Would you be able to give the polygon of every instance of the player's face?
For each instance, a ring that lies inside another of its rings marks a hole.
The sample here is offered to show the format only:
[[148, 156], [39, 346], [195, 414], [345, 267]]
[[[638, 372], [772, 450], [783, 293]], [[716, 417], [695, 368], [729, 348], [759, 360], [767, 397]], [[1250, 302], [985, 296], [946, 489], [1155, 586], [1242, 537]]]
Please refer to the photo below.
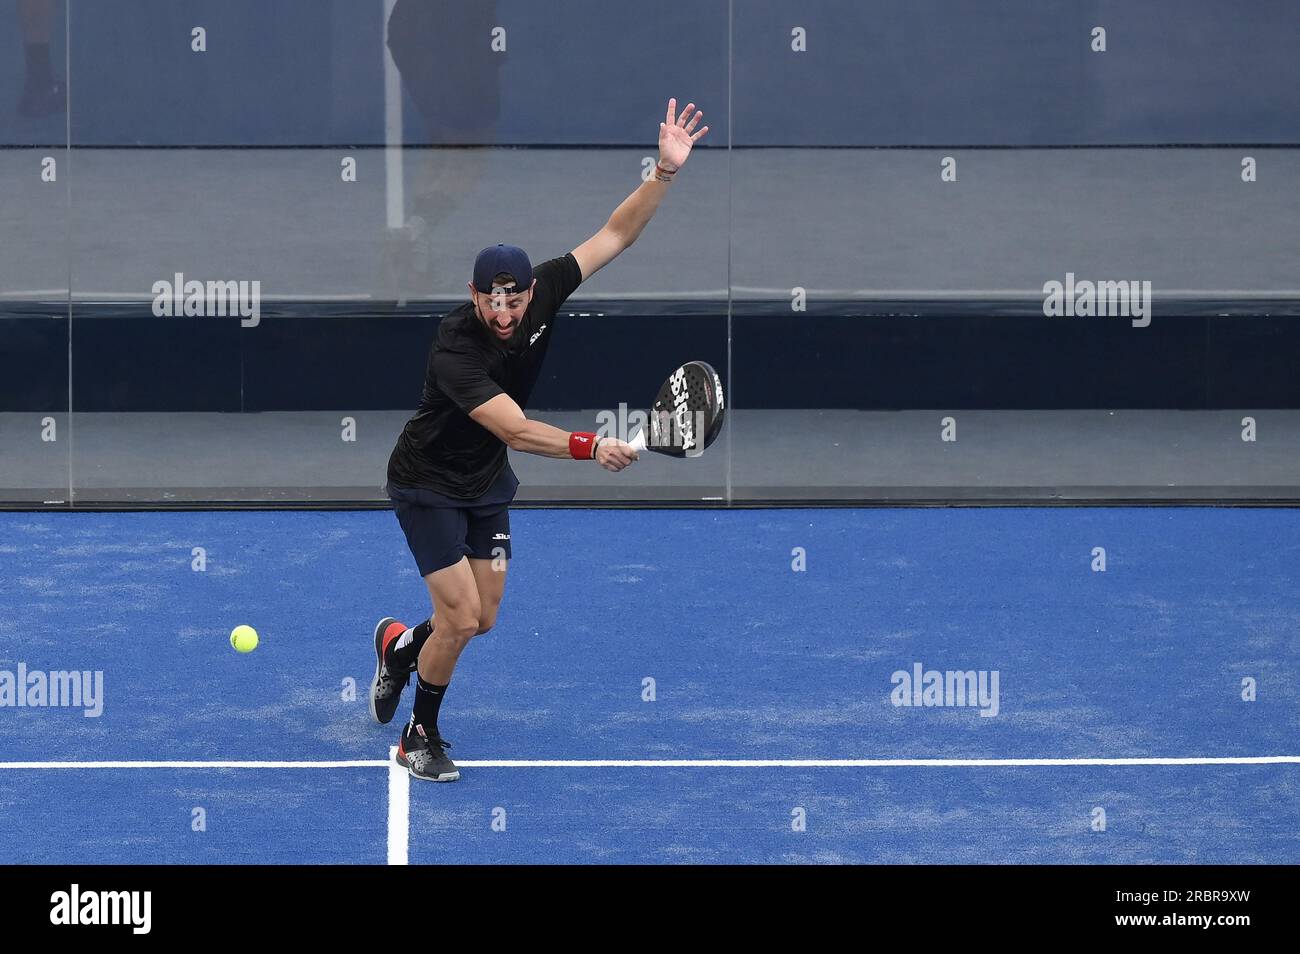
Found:
[[508, 293], [498, 287], [490, 293], [473, 292], [480, 319], [484, 321], [491, 333], [501, 341], [508, 341], [521, 322], [531, 300], [532, 290], [531, 285], [528, 291], [521, 293]]

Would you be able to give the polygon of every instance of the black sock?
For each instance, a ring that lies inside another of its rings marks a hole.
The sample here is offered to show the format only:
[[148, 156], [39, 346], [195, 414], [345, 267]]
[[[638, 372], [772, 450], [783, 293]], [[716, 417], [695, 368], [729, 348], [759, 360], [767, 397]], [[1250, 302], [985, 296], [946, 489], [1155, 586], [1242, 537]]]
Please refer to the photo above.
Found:
[[409, 671], [415, 668], [421, 648], [432, 633], [433, 627], [432, 617], [412, 628], [412, 638], [403, 645], [403, 638], [399, 637], [392, 645], [390, 652], [392, 667], [399, 670], [404, 669]]
[[26, 84], [29, 89], [45, 89], [53, 84], [53, 80], [50, 53], [50, 47], [48, 43], [29, 43], [25, 45], [26, 61]]
[[417, 684], [411, 726], [418, 724], [423, 726], [427, 736], [439, 735], [437, 722], [440, 708], [448, 685], [433, 685], [426, 682], [417, 673]]

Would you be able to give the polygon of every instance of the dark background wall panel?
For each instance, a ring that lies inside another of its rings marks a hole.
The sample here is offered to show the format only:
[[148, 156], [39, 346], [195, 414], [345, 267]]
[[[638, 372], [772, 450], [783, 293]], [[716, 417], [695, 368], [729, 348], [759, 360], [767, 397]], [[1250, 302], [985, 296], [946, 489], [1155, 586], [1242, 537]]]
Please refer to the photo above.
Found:
[[[733, 408], [988, 409], [1300, 407], [1300, 375], [1295, 374], [1295, 355], [1300, 354], [1300, 319], [1157, 315], [1149, 328], [1134, 328], [1122, 319], [974, 315], [867, 317], [735, 314], [729, 364], [725, 307], [713, 315], [562, 317], [530, 406], [538, 409], [645, 408], [669, 370], [690, 358], [709, 361], [725, 376]], [[121, 306], [102, 315], [74, 315], [73, 409], [77, 411], [254, 411], [414, 409], [418, 403], [428, 350], [439, 319], [433, 316], [313, 316], [306, 302], [294, 317], [266, 316], [258, 328], [241, 328], [237, 319], [166, 319], [123, 314]], [[66, 409], [66, 322], [31, 317], [0, 321], [5, 337], [0, 362], [12, 384], [0, 391], [0, 412]]]
[[1202, 319], [1168, 318], [1141, 330], [1112, 319], [1050, 319], [1042, 317], [961, 317], [819, 318], [756, 316], [737, 318], [733, 337], [732, 398], [733, 407], [848, 408], [879, 410], [978, 408], [1019, 409], [1097, 408], [1171, 408], [1204, 406], [1205, 357]]
[[65, 313], [63, 318], [48, 316], [0, 316], [0, 404], [0, 411], [66, 412], [68, 408], [68, 363], [69, 323]]
[[[431, 0], [439, 16], [410, 22], [403, 30], [431, 68], [424, 86], [447, 122], [429, 121], [409, 94], [404, 97], [406, 142], [523, 145], [638, 145], [646, 142], [646, 124], [669, 95], [693, 97], [707, 109], [713, 149], [725, 141], [730, 54], [736, 146], [997, 145], [1129, 145], [1153, 143], [1296, 143], [1300, 120], [1299, 5], [1292, 0], [905, 0], [735, 0], [732, 28], [727, 0], [701, 0], [690, 6], [690, 27], [671, 17], [647, 17], [640, 0], [479, 0], [477, 20]], [[384, 141], [383, 12], [377, 0], [70, 0], [71, 49], [55, 49], [56, 70], [70, 62], [73, 145], [381, 145]], [[60, 141], [62, 122], [22, 121], [0, 112], [0, 144]], [[505, 25], [509, 42], [503, 55], [459, 38], [482, 18]], [[466, 89], [491, 106], [487, 131], [458, 128]], [[0, 58], [0, 88], [21, 87], [21, 56]], [[0, 17], [0, 45], [21, 50], [15, 17]], [[208, 52], [190, 52], [190, 30], [198, 24], [208, 29]], [[807, 28], [810, 53], [790, 52], [790, 29]], [[1108, 52], [1090, 52], [1090, 30], [1107, 27]]]
[[244, 409], [250, 411], [317, 409], [371, 410], [418, 405], [430, 344], [436, 334], [437, 318], [375, 317], [300, 317], [267, 318], [259, 327], [243, 329], [238, 339], [244, 362]]
[[[72, 320], [73, 349], [72, 384], [74, 412], [182, 411], [241, 411], [242, 373], [238, 319], [132, 317], [96, 317], [88, 308], [74, 313]], [[147, 315], [148, 305], [139, 306]]]

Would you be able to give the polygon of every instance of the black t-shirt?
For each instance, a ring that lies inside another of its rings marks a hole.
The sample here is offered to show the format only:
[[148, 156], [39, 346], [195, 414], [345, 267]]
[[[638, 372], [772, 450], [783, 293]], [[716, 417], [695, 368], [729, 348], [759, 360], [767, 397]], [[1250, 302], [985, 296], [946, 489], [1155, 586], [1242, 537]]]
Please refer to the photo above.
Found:
[[476, 313], [472, 301], [458, 307], [443, 318], [429, 356], [421, 402], [415, 415], [407, 422], [390, 457], [387, 476], [390, 484], [427, 489], [456, 500], [473, 500], [504, 485], [499, 481], [508, 465], [506, 444], [470, 418], [468, 413], [499, 394], [506, 393], [524, 408], [536, 381], [554, 329], [558, 309], [581, 282], [581, 270], [572, 253], [538, 264], [532, 272], [536, 280], [533, 297], [509, 343], [496, 341]]

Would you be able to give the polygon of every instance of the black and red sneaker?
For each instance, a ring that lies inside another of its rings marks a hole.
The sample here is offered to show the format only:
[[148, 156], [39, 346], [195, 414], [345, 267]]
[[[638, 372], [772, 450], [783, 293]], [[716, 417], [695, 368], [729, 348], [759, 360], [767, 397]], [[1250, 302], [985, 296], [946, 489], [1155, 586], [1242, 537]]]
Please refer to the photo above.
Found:
[[399, 705], [401, 693], [409, 681], [409, 671], [404, 667], [390, 668], [387, 662], [389, 649], [405, 630], [405, 625], [392, 618], [380, 619], [374, 630], [374, 643], [377, 660], [375, 675], [370, 690], [369, 701], [371, 714], [379, 724], [386, 724], [391, 721]]
[[439, 782], [449, 782], [458, 780], [460, 776], [457, 768], [444, 751], [452, 745], [437, 734], [428, 736], [422, 725], [417, 724], [413, 726], [408, 725], [401, 735], [395, 758], [398, 763], [407, 768], [410, 775], [415, 778]]

